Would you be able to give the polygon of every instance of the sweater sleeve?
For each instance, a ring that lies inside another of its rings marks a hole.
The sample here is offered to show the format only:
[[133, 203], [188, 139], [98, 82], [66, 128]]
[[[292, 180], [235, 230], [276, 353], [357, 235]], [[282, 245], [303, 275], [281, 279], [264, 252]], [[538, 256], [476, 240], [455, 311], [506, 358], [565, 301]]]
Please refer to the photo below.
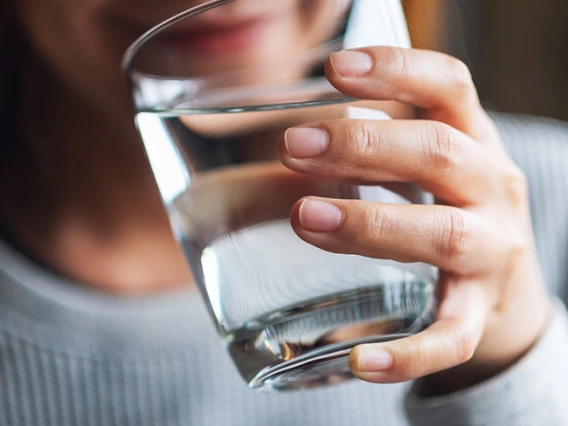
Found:
[[437, 426], [441, 425], [458, 426], [568, 426], [568, 314], [564, 305], [557, 300], [553, 317], [542, 337], [527, 355], [506, 371], [478, 385], [453, 394], [429, 398], [419, 398], [412, 387], [407, 395], [405, 405], [407, 416], [412, 426]]

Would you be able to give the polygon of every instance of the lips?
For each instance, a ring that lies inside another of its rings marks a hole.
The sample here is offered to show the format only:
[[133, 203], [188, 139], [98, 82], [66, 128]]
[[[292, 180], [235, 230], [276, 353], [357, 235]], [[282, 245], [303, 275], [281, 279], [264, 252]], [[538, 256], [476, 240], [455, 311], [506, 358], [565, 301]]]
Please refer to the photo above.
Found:
[[270, 18], [263, 18], [259, 19], [251, 19], [238, 22], [225, 23], [201, 23], [197, 26], [193, 26], [185, 28], [178, 28], [174, 27], [165, 31], [159, 36], [162, 41], [167, 41], [182, 47], [185, 50], [195, 53], [211, 55], [218, 55], [245, 50], [261, 42], [264, 38], [272, 22]]

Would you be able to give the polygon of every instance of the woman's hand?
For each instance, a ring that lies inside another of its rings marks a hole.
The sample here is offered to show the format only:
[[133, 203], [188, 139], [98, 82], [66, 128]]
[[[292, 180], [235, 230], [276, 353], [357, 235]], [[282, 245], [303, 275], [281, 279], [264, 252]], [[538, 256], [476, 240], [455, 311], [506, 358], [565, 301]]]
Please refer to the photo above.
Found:
[[418, 108], [420, 119], [387, 121], [339, 120], [310, 124], [288, 130], [280, 145], [282, 161], [289, 169], [306, 174], [368, 182], [415, 182], [436, 196], [439, 205], [398, 205], [360, 201], [304, 198], [294, 206], [291, 218], [294, 229], [302, 239], [325, 250], [407, 262], [423, 262], [440, 267], [440, 305], [435, 324], [419, 334], [390, 342], [357, 346], [349, 356], [352, 373], [363, 380], [380, 383], [401, 382], [426, 376], [432, 393], [446, 392], [465, 387], [491, 376], [511, 365], [530, 349], [545, 327], [550, 310], [548, 297], [539, 272], [531, 230], [526, 179], [504, 152], [494, 125], [481, 107], [468, 68], [458, 60], [439, 53], [387, 47], [377, 47], [334, 53], [325, 65], [328, 78], [341, 93], [361, 99], [401, 102]]

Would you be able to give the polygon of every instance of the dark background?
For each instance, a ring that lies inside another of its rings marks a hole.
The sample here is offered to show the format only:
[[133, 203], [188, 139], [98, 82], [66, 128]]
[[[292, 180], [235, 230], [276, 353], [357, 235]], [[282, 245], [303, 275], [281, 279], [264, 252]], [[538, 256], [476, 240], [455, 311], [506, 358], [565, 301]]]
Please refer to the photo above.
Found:
[[481, 98], [486, 107], [499, 110], [548, 116], [568, 120], [568, 0], [404, 0], [413, 40], [416, 47], [431, 48], [448, 52], [462, 59], [470, 66]]

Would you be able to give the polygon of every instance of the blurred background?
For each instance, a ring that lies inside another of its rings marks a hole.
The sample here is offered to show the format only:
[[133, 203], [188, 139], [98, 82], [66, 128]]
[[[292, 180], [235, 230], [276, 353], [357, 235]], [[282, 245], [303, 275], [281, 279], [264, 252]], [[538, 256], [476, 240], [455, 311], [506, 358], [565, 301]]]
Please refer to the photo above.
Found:
[[568, 26], [565, 21], [568, 16], [568, 0], [403, 0], [415, 47], [440, 50], [458, 57], [467, 63], [472, 71], [481, 98], [486, 108], [497, 110], [548, 116], [568, 120]]

